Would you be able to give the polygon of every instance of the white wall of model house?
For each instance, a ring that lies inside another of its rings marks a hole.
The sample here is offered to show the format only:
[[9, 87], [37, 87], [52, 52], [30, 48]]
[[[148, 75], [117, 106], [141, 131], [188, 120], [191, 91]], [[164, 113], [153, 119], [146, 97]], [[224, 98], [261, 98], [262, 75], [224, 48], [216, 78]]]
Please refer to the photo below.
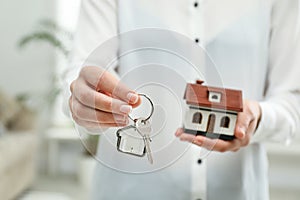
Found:
[[[207, 130], [209, 119], [209, 115], [213, 113], [216, 117], [216, 118], [214, 126], [214, 133], [219, 134], [227, 135], [231, 136], [234, 135], [234, 131], [236, 123], [237, 115], [237, 113], [229, 113], [225, 111], [219, 110], [207, 110], [207, 108], [197, 107], [188, 107], [186, 113], [184, 125], [185, 125], [185, 129], [196, 130], [206, 132]], [[199, 112], [202, 114], [202, 118], [201, 123], [193, 123], [193, 118], [195, 113], [196, 113]], [[227, 116], [230, 119], [228, 128], [222, 127], [221, 126], [221, 122], [222, 118]]]

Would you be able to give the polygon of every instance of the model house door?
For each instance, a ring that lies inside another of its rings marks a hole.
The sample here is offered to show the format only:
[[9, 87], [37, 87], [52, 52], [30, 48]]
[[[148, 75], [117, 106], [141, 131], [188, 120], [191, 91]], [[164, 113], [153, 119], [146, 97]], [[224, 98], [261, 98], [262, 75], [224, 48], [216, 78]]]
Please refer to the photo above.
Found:
[[214, 114], [210, 114], [208, 119], [207, 130], [208, 133], [214, 133], [214, 125], [215, 127], [216, 116]]

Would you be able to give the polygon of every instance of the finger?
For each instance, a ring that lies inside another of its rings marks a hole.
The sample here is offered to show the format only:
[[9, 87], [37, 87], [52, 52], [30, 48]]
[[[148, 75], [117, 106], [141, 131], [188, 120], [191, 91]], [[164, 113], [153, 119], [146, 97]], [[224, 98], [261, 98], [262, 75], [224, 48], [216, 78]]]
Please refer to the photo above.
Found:
[[77, 100], [75, 98], [72, 103], [72, 113], [78, 118], [82, 120], [99, 123], [123, 123], [127, 124], [129, 120], [127, 115], [112, 114], [112, 113], [105, 112], [93, 109], [82, 104]]
[[185, 131], [181, 128], [178, 128], [175, 133], [176, 138], [177, 137], [180, 137], [184, 132]]
[[185, 133], [181, 134], [179, 138], [180, 138], [181, 141], [186, 141], [192, 143], [193, 143], [194, 139], [195, 141], [196, 136], [195, 135], [187, 134], [188, 133]]
[[212, 139], [202, 136], [196, 136], [194, 143], [200, 145], [200, 146], [209, 150], [215, 151], [222, 152], [230, 151], [238, 147], [238, 140], [228, 141], [226, 141], [218, 139]]
[[237, 119], [235, 130], [235, 137], [238, 139], [244, 139], [245, 136], [252, 119], [251, 115], [245, 111], [246, 112], [239, 113]]
[[240, 148], [238, 147], [236, 148], [231, 150], [232, 152], [236, 152], [240, 150]]
[[244, 147], [249, 145], [251, 140], [251, 138], [255, 130], [256, 126], [256, 122], [253, 120], [252, 120], [249, 125], [247, 130], [246, 133], [245, 137], [241, 140], [241, 147]]
[[93, 86], [95, 90], [100, 91], [108, 92], [108, 93], [112, 94], [113, 97], [117, 97], [126, 102], [131, 104], [135, 104], [139, 102], [139, 97], [134, 91], [130, 89], [118, 80], [117, 78], [107, 71], [101, 68], [97, 67], [84, 67], [81, 71], [81, 75], [89, 84]]
[[137, 102], [133, 104], [131, 102], [130, 105], [134, 108], [135, 108], [139, 106], [142, 102], [142, 100], [140, 96], [137, 97], [139, 97]]
[[109, 124], [105, 123], [107, 124], [98, 123], [82, 120], [78, 118], [75, 116], [73, 116], [74, 121], [75, 121], [77, 125], [78, 123], [78, 125], [90, 130], [103, 130], [103, 128], [118, 127], [122, 127], [126, 126], [126, 124], [118, 123], [111, 123]]
[[237, 140], [229, 141], [225, 141], [217, 139], [212, 139], [202, 136], [195, 136], [190, 134], [182, 133], [183, 130], [178, 129], [176, 133], [176, 134], [180, 134], [179, 139], [180, 137], [180, 140], [189, 142], [199, 146], [207, 149], [208, 150], [222, 152], [231, 151], [239, 147], [239, 141]]
[[251, 120], [251, 121], [248, 127], [246, 134], [249, 135], [253, 135], [255, 131], [257, 126], [257, 122], [258, 122], [256, 118], [255, 120]]
[[203, 144], [201, 140], [197, 137], [195, 137], [194, 141], [192, 143], [198, 146], [202, 147]]
[[223, 152], [230, 151], [238, 146], [237, 145], [235, 142], [229, 142], [217, 139], [212, 139], [202, 136], [196, 136], [189, 134], [184, 133], [180, 136], [180, 140], [189, 142], [204, 148], [208, 150], [213, 151]]
[[118, 99], [115, 99], [105, 94], [96, 91], [91, 88], [82, 80], [78, 80], [74, 82], [73, 81], [72, 88], [73, 94], [76, 99], [84, 105], [94, 109], [94, 108], [102, 111], [115, 113], [118, 114], [128, 115], [131, 111], [132, 110], [132, 106], [127, 104], [127, 103]]

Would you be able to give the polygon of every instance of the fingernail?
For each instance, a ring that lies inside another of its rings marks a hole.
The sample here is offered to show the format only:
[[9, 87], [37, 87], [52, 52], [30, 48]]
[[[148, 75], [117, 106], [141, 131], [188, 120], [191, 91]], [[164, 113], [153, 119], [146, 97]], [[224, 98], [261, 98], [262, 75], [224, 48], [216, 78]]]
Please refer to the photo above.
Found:
[[199, 139], [198, 139], [194, 141], [194, 143], [200, 146], [203, 144], [203, 141]]
[[245, 136], [245, 132], [244, 128], [241, 128], [240, 126], [239, 130], [238, 135], [240, 138], [244, 138]]
[[187, 141], [188, 143], [189, 140], [190, 139], [184, 136], [181, 136], [179, 137], [181, 141]]
[[128, 105], [122, 105], [120, 108], [120, 112], [127, 114], [129, 114], [132, 110], [132, 106]]
[[137, 103], [139, 96], [136, 94], [131, 92], [127, 94], [127, 98], [129, 102], [135, 104], [133, 103]]
[[240, 133], [240, 137], [242, 140], [245, 136], [245, 134], [244, 133]]
[[179, 129], [177, 129], [175, 133], [175, 136], [178, 137], [181, 135], [181, 130]]
[[124, 123], [125, 122], [127, 117], [126, 116], [118, 115], [117, 115], [113, 118], [115, 118], [115, 121], [122, 123]]

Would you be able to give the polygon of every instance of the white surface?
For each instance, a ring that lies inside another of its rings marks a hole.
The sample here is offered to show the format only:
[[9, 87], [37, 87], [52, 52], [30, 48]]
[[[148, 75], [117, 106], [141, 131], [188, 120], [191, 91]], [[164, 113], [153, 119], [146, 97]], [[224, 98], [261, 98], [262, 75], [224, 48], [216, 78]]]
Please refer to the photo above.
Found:
[[[54, 177], [44, 176], [39, 175], [35, 180], [35, 181], [30, 189], [26, 192], [24, 192], [24, 195], [20, 198], [24, 197], [32, 192], [34, 195], [38, 193], [42, 194], [44, 198], [42, 198], [38, 199], [40, 200], [44, 200], [45, 197], [46, 198], [50, 200], [56, 200], [58, 199], [52, 197], [67, 198], [73, 200], [87, 200], [90, 198], [87, 198], [87, 193], [84, 189], [79, 183], [76, 179], [75, 177], [65, 176]], [[31, 200], [33, 199], [28, 199]]]
[[90, 191], [90, 190], [92, 187], [92, 181], [95, 167], [97, 163], [96, 159], [90, 156], [82, 156], [79, 162], [78, 173], [79, 180], [80, 184], [86, 191]]
[[295, 140], [292, 144], [288, 146], [281, 144], [268, 144], [266, 145], [268, 153], [269, 163], [269, 176], [270, 188], [274, 198], [277, 196], [281, 198], [285, 196], [289, 198], [282, 198], [285, 199], [295, 199], [296, 195], [298, 195], [298, 200], [300, 196], [299, 190], [300, 192], [300, 175], [299, 171], [300, 167], [300, 140]]
[[60, 145], [64, 143], [61, 142], [67, 142], [78, 143], [80, 142], [80, 138], [75, 130], [76, 129], [64, 128], [66, 129], [56, 128], [52, 128], [46, 131], [46, 137], [48, 144], [48, 165], [47, 169], [49, 174], [53, 175], [57, 175], [58, 173], [58, 166], [60, 151]]
[[75, 129], [76, 128], [51, 128], [46, 131], [46, 138], [50, 140], [57, 140], [76, 141], [80, 140], [80, 138], [78, 134]]
[[[55, 14], [57, 23], [62, 27], [67, 30], [73, 33], [76, 26], [79, 10], [81, 0], [55, 0], [55, 10], [56, 10]], [[62, 111], [62, 109], [64, 101], [63, 93], [59, 94], [56, 100], [55, 104], [53, 120], [54, 125], [63, 125], [67, 123], [70, 123], [70, 121], [65, 115]], [[66, 71], [69, 66], [69, 59], [67, 59], [62, 55], [58, 54], [55, 58], [56, 62], [56, 66], [55, 70], [57, 74], [61, 75]], [[67, 46], [71, 48], [72, 44], [66, 44]], [[59, 84], [63, 85], [62, 80]]]

